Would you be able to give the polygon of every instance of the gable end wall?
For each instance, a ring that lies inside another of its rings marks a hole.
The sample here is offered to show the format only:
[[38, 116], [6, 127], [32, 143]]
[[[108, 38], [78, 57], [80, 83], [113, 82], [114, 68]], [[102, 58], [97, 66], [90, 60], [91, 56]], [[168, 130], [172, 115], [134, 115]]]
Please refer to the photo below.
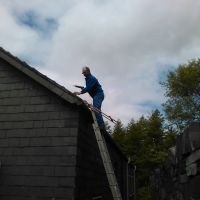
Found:
[[0, 59], [0, 159], [2, 166], [0, 170], [0, 200], [6, 200], [10, 199], [15, 200], [40, 200], [50, 199], [63, 200], [70, 200], [74, 198], [75, 176], [75, 170], [77, 150], [78, 110], [76, 107], [68, 104], [58, 97], [22, 73], [12, 67], [7, 63]]

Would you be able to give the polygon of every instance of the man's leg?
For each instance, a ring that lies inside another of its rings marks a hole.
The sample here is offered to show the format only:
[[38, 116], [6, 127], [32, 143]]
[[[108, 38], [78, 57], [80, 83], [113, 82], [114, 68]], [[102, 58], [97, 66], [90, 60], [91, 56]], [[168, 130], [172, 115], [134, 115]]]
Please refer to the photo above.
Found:
[[[99, 109], [100, 110], [101, 110], [101, 106], [104, 99], [104, 96], [102, 95], [97, 95], [93, 97], [93, 105], [94, 107]], [[104, 121], [101, 113], [99, 112], [97, 113], [96, 111], [95, 113], [99, 127], [101, 128], [105, 128]]]

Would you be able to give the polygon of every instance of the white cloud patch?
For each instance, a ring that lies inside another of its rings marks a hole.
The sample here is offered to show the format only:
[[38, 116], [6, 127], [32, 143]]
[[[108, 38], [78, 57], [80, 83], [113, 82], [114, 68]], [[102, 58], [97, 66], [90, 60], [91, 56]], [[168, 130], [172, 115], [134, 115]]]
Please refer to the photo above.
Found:
[[[132, 118], [136, 119], [142, 115], [147, 115], [156, 104], [160, 109], [160, 105], [164, 100], [163, 90], [159, 84], [160, 79], [167, 70], [180, 64], [186, 62], [190, 59], [198, 57], [200, 52], [200, 26], [198, 26], [200, 15], [200, 2], [195, 0], [170, 0], [166, 1], [150, 0], [137, 0], [133, 1], [129, 0], [122, 1], [118, 0], [86, 0], [84, 1], [72, 0], [67, 1], [61, 0], [56, 1], [52, 0], [47, 1], [37, 0], [33, 1], [17, 0], [10, 1], [0, 0], [0, 15], [1, 19], [0, 28], [0, 45], [14, 54], [21, 57], [41, 71], [48, 75], [56, 81], [72, 91], [77, 89], [73, 88], [73, 84], [84, 85], [84, 79], [81, 74], [81, 69], [84, 64], [89, 65], [92, 71], [97, 77], [105, 90], [106, 96], [103, 106], [103, 110], [126, 123]], [[19, 23], [19, 16], [30, 17], [26, 25], [26, 18], [20, 18], [23, 23]], [[29, 20], [34, 20], [32, 26], [28, 26], [31, 24]], [[89, 99], [88, 95], [84, 95], [83, 98]], [[31, 17], [28, 15], [32, 12]], [[38, 27], [42, 30], [42, 34]]]

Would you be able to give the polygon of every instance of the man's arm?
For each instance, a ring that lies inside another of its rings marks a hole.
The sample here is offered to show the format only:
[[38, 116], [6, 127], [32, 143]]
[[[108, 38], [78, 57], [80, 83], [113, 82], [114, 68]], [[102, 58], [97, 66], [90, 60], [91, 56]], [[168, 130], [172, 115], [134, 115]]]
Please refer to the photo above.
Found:
[[87, 81], [86, 83], [86, 87], [82, 89], [81, 94], [83, 94], [90, 91], [94, 86], [97, 82], [97, 79], [95, 77], [91, 76]]

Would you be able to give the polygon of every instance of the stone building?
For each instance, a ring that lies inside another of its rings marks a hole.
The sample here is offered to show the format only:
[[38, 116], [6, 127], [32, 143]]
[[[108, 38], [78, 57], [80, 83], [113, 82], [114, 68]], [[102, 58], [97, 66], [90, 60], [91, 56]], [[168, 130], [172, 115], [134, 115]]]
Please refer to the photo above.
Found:
[[152, 177], [151, 184], [152, 200], [200, 200], [200, 122], [195, 122], [185, 129], [183, 133], [177, 135], [176, 142], [176, 146], [169, 149], [168, 155], [165, 162], [162, 167], [156, 170]]

